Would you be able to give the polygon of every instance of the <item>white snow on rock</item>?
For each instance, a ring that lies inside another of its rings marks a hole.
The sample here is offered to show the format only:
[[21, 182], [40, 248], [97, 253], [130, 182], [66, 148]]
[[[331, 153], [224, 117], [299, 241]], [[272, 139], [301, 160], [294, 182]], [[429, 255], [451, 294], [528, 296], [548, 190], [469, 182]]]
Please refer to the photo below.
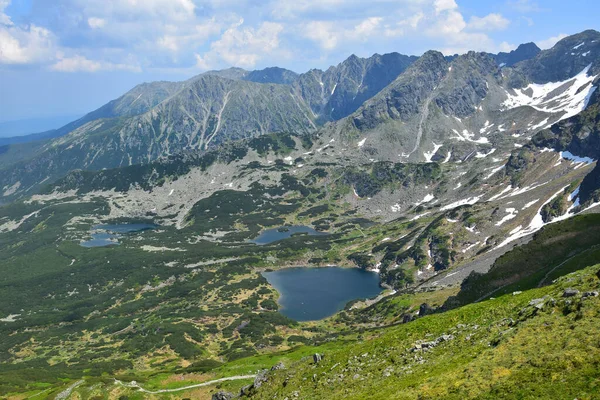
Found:
[[444, 164], [448, 163], [451, 158], [452, 154], [451, 150], [450, 152], [449, 150], [445, 159], [442, 163]]
[[524, 205], [521, 210], [525, 210], [529, 208], [538, 202], [541, 199], [538, 199], [534, 200]]
[[465, 205], [472, 205], [478, 202], [481, 198], [481, 196], [475, 196], [477, 197], [466, 198], [468, 199], [463, 199], [445, 206], [441, 208], [441, 211], [445, 211], [459, 207]]
[[496, 168], [493, 168], [491, 172], [483, 179], [486, 180], [490, 178], [495, 174], [501, 170], [505, 168], [505, 166], [503, 165], [500, 166]]
[[548, 124], [549, 118], [547, 118], [535, 125], [530, 127], [529, 130], [535, 131], [539, 130], [544, 129], [551, 126], [553, 124], [549, 123]]
[[518, 89], [514, 89], [512, 93], [507, 92], [508, 97], [503, 104], [504, 109], [510, 109], [524, 106], [528, 106], [542, 112], [551, 113], [563, 113], [558, 120], [561, 120], [572, 117], [585, 109], [589, 101], [590, 97], [596, 88], [591, 84], [597, 76], [587, 76], [592, 64], [590, 64], [574, 77], [561, 82], [552, 82], [544, 84], [531, 84], [524, 88]]
[[583, 42], [578, 45], [572, 48], [575, 50], [576, 50], [585, 45], [585, 42]]
[[174, 192], [174, 188], [173, 190], [172, 188], [168, 196], [172, 196]]
[[484, 158], [494, 153], [495, 153], [496, 149], [494, 148], [493, 148], [487, 153], [483, 153], [477, 152], [475, 156], [475, 158], [482, 159], [480, 158]]
[[426, 213], [421, 214], [414, 217], [409, 221], [415, 221], [425, 216], [430, 214], [430, 212], [426, 212]]
[[478, 139], [473, 139], [475, 135], [469, 132], [468, 130], [464, 129], [461, 135], [456, 129], [452, 129], [453, 133], [454, 133], [458, 136], [454, 137], [451, 137], [451, 139], [455, 139], [459, 141], [466, 141], [479, 144], [489, 144], [489, 140], [485, 137], [481, 137]]
[[437, 152], [443, 145], [438, 145], [432, 141], [434, 148], [431, 152], [424, 152], [424, 154], [423, 154], [427, 162], [431, 162], [433, 157]]
[[544, 206], [549, 203], [555, 198], [561, 194], [569, 186], [564, 186], [543, 203], [539, 208], [536, 214], [532, 220], [527, 228], [520, 230], [511, 235], [496, 247], [496, 249], [504, 246], [518, 239], [536, 232], [546, 225], [550, 223], [557, 222], [568, 218], [574, 215], [570, 213], [573, 207], [568, 210], [566, 214], [547, 223], [544, 223], [541, 213]]
[[506, 222], [510, 220], [515, 218], [517, 216], [518, 212], [515, 208], [508, 208], [505, 210], [507, 213], [500, 221], [495, 224], [496, 226], [500, 226], [504, 224]]
[[366, 140], [366, 138], [363, 139], [357, 143], [357, 145], [359, 148], [363, 146], [365, 144]]
[[466, 227], [465, 225], [465, 229], [472, 233], [475, 233], [476, 226], [470, 227]]
[[462, 250], [462, 253], [465, 253], [475, 247], [481, 243], [480, 241], [479, 241], [475, 243]]
[[510, 234], [508, 235], [512, 235], [518, 232], [522, 229], [522, 225], [520, 225], [514, 229], [508, 233]]
[[435, 197], [431, 194], [427, 194], [424, 198], [424, 199], [417, 203], [415, 203], [415, 206], [417, 206], [431, 202]]

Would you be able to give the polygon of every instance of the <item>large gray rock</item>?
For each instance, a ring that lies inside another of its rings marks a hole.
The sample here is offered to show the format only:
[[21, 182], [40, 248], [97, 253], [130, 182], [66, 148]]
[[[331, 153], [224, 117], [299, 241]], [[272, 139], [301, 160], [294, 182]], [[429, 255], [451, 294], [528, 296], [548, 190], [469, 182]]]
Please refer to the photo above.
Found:
[[221, 391], [218, 392], [212, 395], [211, 399], [214, 400], [231, 400], [235, 398], [235, 395], [229, 392]]

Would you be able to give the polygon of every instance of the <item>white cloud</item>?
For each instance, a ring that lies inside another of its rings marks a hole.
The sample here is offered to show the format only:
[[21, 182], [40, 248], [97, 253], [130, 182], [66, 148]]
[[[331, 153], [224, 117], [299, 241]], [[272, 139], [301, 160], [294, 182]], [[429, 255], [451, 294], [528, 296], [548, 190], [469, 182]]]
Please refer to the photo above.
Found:
[[424, 20], [425, 16], [423, 12], [419, 11], [413, 15], [399, 21], [394, 24], [386, 24], [384, 34], [388, 37], [395, 37], [402, 36], [408, 32], [416, 30], [420, 22]]
[[110, 17], [110, 19], [125, 20], [140, 20], [151, 17], [158, 18], [169, 21], [183, 21], [194, 17], [196, 6], [192, 0], [105, 0], [101, 1], [93, 0], [71, 0], [66, 2], [78, 9], [83, 11], [85, 15]]
[[504, 30], [510, 25], [510, 21], [504, 17], [500, 14], [495, 13], [491, 13], [486, 16], [482, 17], [472, 16], [467, 26], [469, 30], [484, 31], [489, 31]]
[[11, 20], [8, 15], [5, 14], [4, 11], [8, 6], [11, 2], [11, 0], [0, 0], [0, 24], [5, 25], [13, 25]]
[[210, 69], [223, 63], [230, 65], [246, 68], [252, 68], [262, 58], [266, 56], [271, 55], [279, 49], [280, 40], [279, 36], [283, 29], [283, 25], [271, 22], [263, 22], [258, 28], [244, 27], [242, 19], [224, 32], [221, 38], [211, 43], [210, 50], [203, 55], [196, 54], [196, 63], [198, 68], [203, 69]]
[[98, 29], [104, 27], [106, 24], [106, 20], [102, 18], [93, 17], [89, 17], [87, 21], [88, 21], [88, 25], [93, 29]]
[[304, 36], [309, 39], [319, 44], [321, 48], [326, 50], [330, 50], [336, 47], [338, 43], [338, 33], [335, 32], [335, 24], [331, 22], [325, 21], [312, 21], [307, 24], [305, 28]]
[[535, 43], [542, 49], [549, 49], [553, 47], [557, 42], [563, 39], [569, 35], [562, 33], [559, 34], [559, 35], [548, 38], [544, 40], [538, 41]]
[[141, 68], [134, 64], [121, 64], [92, 60], [80, 55], [77, 55], [61, 59], [50, 67], [52, 70], [60, 72], [87, 72], [110, 71], [120, 71], [141, 72]]
[[434, 5], [436, 14], [439, 14], [445, 11], [449, 11], [458, 9], [458, 5], [456, 4], [455, 0], [435, 0]]
[[383, 17], [369, 17], [349, 26], [345, 26], [339, 23], [328, 21], [313, 21], [308, 23], [305, 28], [301, 27], [303, 36], [317, 43], [323, 50], [331, 50], [337, 47], [341, 43], [364, 42], [376, 35], [381, 35]]
[[44, 28], [33, 25], [25, 27], [18, 27], [14, 25], [8, 26], [0, 26], [0, 64], [24, 64], [41, 62], [46, 60], [51, 57], [54, 44], [54, 38], [50, 31]]
[[0, 64], [25, 64], [39, 62], [46, 60], [50, 57], [54, 46], [54, 38], [51, 32], [46, 29], [33, 24], [22, 26], [18, 26], [14, 24], [9, 16], [5, 14], [5, 10], [10, 4], [10, 0], [0, 0]]

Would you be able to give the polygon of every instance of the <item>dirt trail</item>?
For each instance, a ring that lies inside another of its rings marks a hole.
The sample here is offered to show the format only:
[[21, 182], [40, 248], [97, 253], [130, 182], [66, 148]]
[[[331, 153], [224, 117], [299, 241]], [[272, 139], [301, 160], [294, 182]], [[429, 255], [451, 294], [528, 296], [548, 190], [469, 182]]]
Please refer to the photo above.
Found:
[[125, 383], [116, 379], [115, 380], [115, 384], [125, 387], [130, 388], [136, 388], [140, 391], [145, 393], [152, 394], [168, 393], [181, 391], [207, 386], [218, 383], [228, 381], [248, 379], [252, 379], [256, 377], [255, 373], [254, 375], [241, 375], [229, 377], [222, 378], [201, 383], [183, 387], [171, 389], [163, 389], [155, 391], [151, 391], [143, 388], [138, 383], [134, 381], [130, 383]]

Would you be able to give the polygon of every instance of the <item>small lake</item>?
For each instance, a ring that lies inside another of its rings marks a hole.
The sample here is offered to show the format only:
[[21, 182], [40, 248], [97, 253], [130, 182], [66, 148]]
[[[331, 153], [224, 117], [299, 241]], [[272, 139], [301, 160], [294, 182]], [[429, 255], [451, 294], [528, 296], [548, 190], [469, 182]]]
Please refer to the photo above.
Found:
[[118, 239], [121, 234], [126, 234], [136, 232], [154, 229], [158, 226], [152, 224], [140, 223], [132, 223], [130, 224], [104, 224], [96, 225], [92, 227], [91, 239], [80, 243], [81, 246], [86, 247], [102, 247], [114, 245], [118, 245]]
[[287, 239], [295, 235], [303, 234], [313, 236], [319, 236], [328, 235], [328, 232], [320, 232], [310, 227], [306, 226], [282, 226], [284, 227], [275, 228], [266, 230], [260, 233], [261, 234], [250, 242], [260, 245], [265, 245], [282, 240]]
[[263, 275], [267, 280], [280, 294], [279, 303], [281, 313], [290, 318], [297, 321], [306, 321], [319, 320], [330, 316], [343, 309], [347, 303], [353, 300], [376, 297], [384, 290], [379, 286], [380, 279], [377, 273], [371, 272], [356, 268], [324, 267], [326, 268], [292, 268], [269, 272], [264, 272]]

